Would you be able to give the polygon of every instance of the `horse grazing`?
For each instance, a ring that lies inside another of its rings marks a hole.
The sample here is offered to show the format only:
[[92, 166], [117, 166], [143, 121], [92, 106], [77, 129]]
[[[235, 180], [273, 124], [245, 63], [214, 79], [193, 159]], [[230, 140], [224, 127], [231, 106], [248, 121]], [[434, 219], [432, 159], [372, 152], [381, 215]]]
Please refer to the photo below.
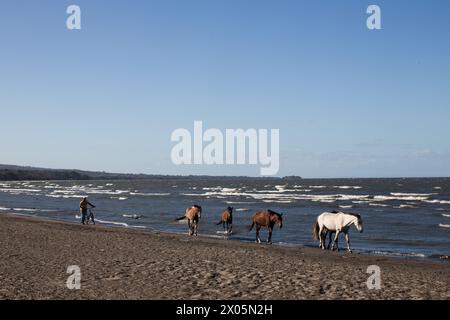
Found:
[[347, 251], [352, 252], [350, 248], [350, 242], [348, 232], [351, 225], [355, 225], [356, 228], [360, 233], [363, 232], [363, 223], [360, 215], [355, 213], [334, 211], [332, 212], [325, 212], [318, 216], [317, 220], [313, 228], [313, 233], [314, 239], [320, 241], [319, 247], [325, 251], [325, 243], [326, 237], [328, 232], [330, 232], [330, 242], [331, 240], [331, 235], [335, 232], [336, 234], [334, 238], [331, 250], [335, 249], [339, 250], [338, 245], [338, 237], [342, 231], [345, 235], [347, 246]]
[[185, 219], [189, 220], [188, 221], [189, 234], [190, 236], [194, 235], [197, 236], [197, 230], [199, 221], [201, 217], [202, 208], [198, 205], [193, 205], [193, 206], [186, 209], [185, 214], [185, 215], [179, 218], [175, 219], [175, 221], [179, 221]]
[[259, 211], [255, 213], [252, 217], [252, 224], [249, 229], [250, 232], [256, 225], [256, 243], [262, 243], [259, 236], [259, 232], [261, 227], [266, 227], [269, 232], [267, 243], [272, 244], [271, 240], [273, 228], [276, 223], [278, 223], [281, 230], [282, 226], [282, 214], [277, 213], [271, 210], [265, 211]]
[[233, 208], [229, 206], [228, 206], [227, 210], [224, 211], [221, 215], [221, 220], [216, 224], [218, 225], [222, 224], [224, 229], [229, 235], [232, 231], [232, 221], [233, 219], [232, 214]]

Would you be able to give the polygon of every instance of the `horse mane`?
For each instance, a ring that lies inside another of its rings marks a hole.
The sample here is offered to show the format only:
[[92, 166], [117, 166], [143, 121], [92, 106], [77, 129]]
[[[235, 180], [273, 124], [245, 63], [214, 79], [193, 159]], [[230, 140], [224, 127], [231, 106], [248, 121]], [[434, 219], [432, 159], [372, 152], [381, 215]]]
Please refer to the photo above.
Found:
[[276, 215], [279, 217], [281, 217], [281, 214], [276, 212], [269, 209], [267, 211], [269, 214]]
[[334, 214], [341, 213], [351, 215], [357, 217], [359, 219], [361, 218], [360, 214], [350, 212], [340, 211], [339, 211], [334, 210], [330, 212]]

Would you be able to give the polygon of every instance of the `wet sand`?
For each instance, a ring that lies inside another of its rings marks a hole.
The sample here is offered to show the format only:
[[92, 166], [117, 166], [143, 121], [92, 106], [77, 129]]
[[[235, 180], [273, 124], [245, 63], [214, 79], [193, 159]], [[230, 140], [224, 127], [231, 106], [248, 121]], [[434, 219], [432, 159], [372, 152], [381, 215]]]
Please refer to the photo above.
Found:
[[[262, 244], [243, 243], [237, 241], [195, 237], [158, 232], [75, 224], [1, 214], [0, 219], [0, 299], [450, 299], [450, 263], [437, 261], [400, 259], [341, 252], [332, 252], [311, 248], [293, 248]], [[67, 269], [71, 265], [79, 265], [81, 272], [81, 290], [70, 290], [66, 287]], [[368, 289], [366, 283], [370, 275], [366, 272], [369, 265], [378, 265], [381, 271], [381, 290]]]

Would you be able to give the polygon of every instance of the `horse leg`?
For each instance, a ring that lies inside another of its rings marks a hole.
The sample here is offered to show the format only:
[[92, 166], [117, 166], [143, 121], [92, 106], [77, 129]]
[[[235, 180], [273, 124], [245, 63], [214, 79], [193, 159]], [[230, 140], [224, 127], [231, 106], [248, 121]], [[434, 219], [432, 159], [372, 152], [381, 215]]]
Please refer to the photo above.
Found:
[[269, 227], [268, 229], [269, 233], [268, 239], [267, 242], [268, 244], [272, 244], [271, 237], [272, 237], [272, 233], [273, 229]]
[[331, 247], [333, 232], [331, 231], [329, 231], [329, 240], [327, 248], [329, 251], [331, 248]]
[[192, 229], [190, 220], [188, 218], [188, 231], [189, 235], [192, 235]]
[[332, 249], [334, 251], [336, 247], [337, 251], [339, 251], [338, 244], [338, 239], [340, 232], [339, 230], [336, 230], [336, 234], [333, 242]]
[[261, 243], [261, 242], [259, 235], [260, 227], [258, 224], [256, 227], [256, 243]]
[[325, 249], [324, 245], [323, 234], [323, 227], [319, 227], [319, 234], [318, 232], [319, 238], [319, 248], [324, 249]]
[[200, 221], [195, 221], [194, 227], [195, 229], [195, 236], [199, 235], [198, 234], [198, 222]]
[[348, 232], [345, 232], [345, 237], [347, 244], [347, 249], [351, 254], [352, 252], [352, 251], [350, 247], [350, 243], [349, 236]]

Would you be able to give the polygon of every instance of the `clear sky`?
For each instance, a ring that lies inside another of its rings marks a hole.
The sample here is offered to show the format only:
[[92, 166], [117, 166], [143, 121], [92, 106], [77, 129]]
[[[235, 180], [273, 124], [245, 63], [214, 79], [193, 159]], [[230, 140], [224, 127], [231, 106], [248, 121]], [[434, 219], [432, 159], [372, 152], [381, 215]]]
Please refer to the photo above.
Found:
[[[193, 130], [193, 120], [202, 120], [205, 128], [280, 128], [280, 175], [299, 175], [305, 177], [382, 177], [405, 176], [450, 176], [450, 1], [400, 0], [391, 1], [335, 0], [326, 1], [244, 0], [140, 1], [104, 0], [40, 1], [1, 0], [0, 9], [0, 163], [62, 168], [165, 174], [259, 175], [259, 166], [174, 166], [169, 155], [174, 143], [170, 141], [171, 132], [179, 127]], [[82, 30], [69, 31], [66, 27], [66, 7], [72, 4], [80, 5], [82, 12]], [[366, 8], [371, 4], [380, 5], [382, 13], [382, 30], [368, 31]]]

